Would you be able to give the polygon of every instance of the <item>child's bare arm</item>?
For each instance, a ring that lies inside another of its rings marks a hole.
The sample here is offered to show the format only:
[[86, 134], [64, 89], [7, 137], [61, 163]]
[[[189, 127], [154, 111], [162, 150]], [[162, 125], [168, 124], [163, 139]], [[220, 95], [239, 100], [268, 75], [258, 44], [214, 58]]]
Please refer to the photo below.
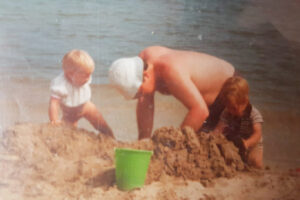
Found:
[[53, 124], [59, 124], [60, 122], [59, 117], [60, 101], [59, 99], [52, 97], [50, 99], [48, 113], [50, 121]]
[[139, 98], [138, 101], [136, 111], [138, 126], [139, 136], [138, 140], [145, 138], [150, 138], [153, 126], [154, 110], [154, 96], [153, 94], [151, 95], [145, 95]]
[[254, 123], [253, 126], [253, 130], [254, 130], [252, 135], [251, 136], [251, 137], [246, 140], [244, 140], [244, 144], [246, 149], [247, 149], [257, 144], [260, 140], [262, 136], [262, 127], [261, 123]]

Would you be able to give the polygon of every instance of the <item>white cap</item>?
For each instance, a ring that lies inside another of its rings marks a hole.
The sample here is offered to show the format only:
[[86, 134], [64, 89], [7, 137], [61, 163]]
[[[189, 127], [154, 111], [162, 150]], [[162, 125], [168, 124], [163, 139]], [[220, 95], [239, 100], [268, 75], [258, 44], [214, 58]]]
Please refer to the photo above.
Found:
[[143, 71], [144, 65], [143, 61], [140, 57], [136, 56], [135, 57], [125, 58], [121, 58], [113, 62], [109, 70], [109, 76], [110, 84], [111, 84], [118, 89], [125, 98], [130, 99], [134, 98], [143, 81]]

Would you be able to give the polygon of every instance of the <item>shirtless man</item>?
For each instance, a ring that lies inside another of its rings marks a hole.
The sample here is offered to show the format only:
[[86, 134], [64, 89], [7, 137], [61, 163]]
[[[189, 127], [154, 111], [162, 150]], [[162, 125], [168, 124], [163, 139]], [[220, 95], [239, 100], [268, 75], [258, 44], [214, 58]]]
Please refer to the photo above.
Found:
[[[151, 46], [140, 52], [139, 56], [128, 58], [122, 58], [115, 61], [111, 66], [109, 72], [109, 77], [111, 84], [117, 88], [123, 95], [129, 99], [136, 98], [138, 99], [137, 107], [136, 111], [139, 135], [139, 139], [151, 137], [153, 125], [154, 111], [154, 93], [157, 91], [163, 94], [168, 94], [172, 95], [185, 105], [188, 111], [180, 127], [188, 126], [192, 127], [195, 131], [199, 130], [204, 122], [210, 114], [210, 108], [214, 105], [223, 84], [228, 78], [234, 76], [234, 67], [226, 61], [207, 54], [189, 51], [176, 50], [160, 46]], [[216, 112], [219, 114], [223, 110]]]

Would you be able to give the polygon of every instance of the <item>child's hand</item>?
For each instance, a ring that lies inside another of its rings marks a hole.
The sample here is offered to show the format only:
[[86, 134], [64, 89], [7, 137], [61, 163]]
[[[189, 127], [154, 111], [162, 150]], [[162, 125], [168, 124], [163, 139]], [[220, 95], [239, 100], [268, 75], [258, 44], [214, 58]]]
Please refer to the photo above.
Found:
[[233, 135], [229, 135], [231, 136], [227, 136], [227, 139], [233, 142], [236, 147], [238, 147], [239, 151], [239, 153], [242, 159], [245, 159], [245, 154], [246, 150], [245, 141], [239, 136]]
[[241, 137], [237, 136], [235, 137], [233, 137], [232, 140], [236, 147], [237, 146], [241, 151], [245, 151], [246, 149], [244, 141]]
[[58, 120], [60, 121], [51, 121], [50, 124], [56, 126], [58, 126], [62, 124], [62, 121]]
[[215, 129], [216, 130], [214, 130], [210, 132], [211, 134], [212, 135], [217, 136], [221, 135], [221, 132], [220, 131]]
[[243, 144], [244, 144], [245, 149], [246, 151], [249, 147], [247, 141], [247, 140], [242, 139]]

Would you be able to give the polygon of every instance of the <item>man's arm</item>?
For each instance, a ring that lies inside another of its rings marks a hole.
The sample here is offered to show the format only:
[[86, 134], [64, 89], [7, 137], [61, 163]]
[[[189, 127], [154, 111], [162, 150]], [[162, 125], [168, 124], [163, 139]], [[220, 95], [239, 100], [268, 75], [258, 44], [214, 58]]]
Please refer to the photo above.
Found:
[[196, 132], [200, 129], [205, 119], [208, 117], [209, 113], [207, 105], [199, 91], [191, 79], [188, 73], [184, 71], [180, 71], [179, 69], [173, 68], [172, 69], [167, 67], [163, 73], [163, 77], [170, 93], [185, 105], [189, 110], [182, 123], [180, 127], [188, 126], [192, 127]]
[[139, 135], [139, 140], [145, 138], [150, 138], [153, 126], [154, 110], [154, 94], [150, 94], [152, 95], [144, 95], [138, 98], [138, 101], [136, 111], [138, 127]]
[[56, 124], [60, 123], [59, 117], [60, 101], [59, 99], [52, 97], [51, 96], [49, 104], [48, 113], [50, 121], [52, 124]]
[[247, 149], [255, 145], [260, 141], [262, 134], [262, 127], [261, 123], [254, 123], [253, 126], [253, 130], [254, 130], [252, 135], [251, 136], [251, 137], [246, 140], [244, 140], [244, 144], [246, 149]]

